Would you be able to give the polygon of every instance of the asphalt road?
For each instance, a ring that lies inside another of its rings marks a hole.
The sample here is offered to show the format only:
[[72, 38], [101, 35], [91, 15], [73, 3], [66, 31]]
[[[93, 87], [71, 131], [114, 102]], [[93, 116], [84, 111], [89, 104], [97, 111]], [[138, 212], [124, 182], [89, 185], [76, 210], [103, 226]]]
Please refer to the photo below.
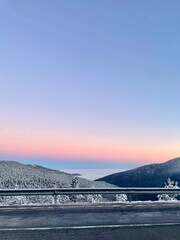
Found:
[[180, 229], [180, 205], [177, 201], [176, 203], [147, 203], [103, 204], [81, 205], [52, 206], [26, 207], [0, 207], [0, 240], [18, 240], [22, 239], [29, 240], [43, 239], [44, 240], [54, 240], [58, 239], [67, 240], [73, 240], [77, 239], [90, 240], [100, 239], [104, 240], [109, 239], [113, 240], [114, 239], [155, 239], [162, 240], [179, 239]]
[[128, 226], [124, 227], [94, 228], [90, 229], [86, 228], [74, 229], [54, 229], [30, 230], [0, 231], [0, 239], [3, 240], [179, 240], [180, 232], [180, 225], [174, 225], [170, 226], [166, 225], [160, 226]]

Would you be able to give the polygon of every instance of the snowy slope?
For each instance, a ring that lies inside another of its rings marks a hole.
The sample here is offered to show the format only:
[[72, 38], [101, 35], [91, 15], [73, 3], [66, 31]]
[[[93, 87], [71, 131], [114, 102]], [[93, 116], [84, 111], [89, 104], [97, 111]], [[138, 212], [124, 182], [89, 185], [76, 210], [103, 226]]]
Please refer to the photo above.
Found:
[[[72, 180], [74, 177], [73, 175], [60, 171], [51, 169], [36, 165], [27, 165], [23, 164], [13, 161], [0, 161], [0, 188], [41, 188], [66, 187], [70, 187]], [[82, 178], [78, 178], [79, 180], [79, 187], [104, 187], [113, 186], [109, 184], [108, 184], [104, 182], [100, 182], [100, 183], [88, 180]]]

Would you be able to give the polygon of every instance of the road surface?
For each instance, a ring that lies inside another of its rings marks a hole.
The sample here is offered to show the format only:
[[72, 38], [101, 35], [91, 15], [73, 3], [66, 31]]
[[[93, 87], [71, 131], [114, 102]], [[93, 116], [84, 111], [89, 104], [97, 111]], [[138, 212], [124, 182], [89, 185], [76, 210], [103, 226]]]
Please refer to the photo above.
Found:
[[180, 233], [180, 205], [177, 201], [173, 203], [137, 203], [111, 204], [94, 204], [88, 205], [42, 206], [6, 207], [0, 207], [0, 239], [3, 240], [21, 240], [19, 239], [27, 240], [46, 239], [53, 240], [59, 239], [66, 240], [73, 240], [77, 239], [90, 240], [100, 239], [104, 240], [123, 239], [139, 239], [159, 239], [167, 240], [179, 239]]

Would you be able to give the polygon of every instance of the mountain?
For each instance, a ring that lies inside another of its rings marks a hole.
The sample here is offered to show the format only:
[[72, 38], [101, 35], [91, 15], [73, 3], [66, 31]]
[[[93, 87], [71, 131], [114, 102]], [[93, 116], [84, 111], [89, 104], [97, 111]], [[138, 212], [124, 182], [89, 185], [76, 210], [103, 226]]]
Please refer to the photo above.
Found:
[[[175, 181], [178, 181], [180, 184], [180, 158], [175, 158], [164, 163], [147, 165], [130, 170], [118, 173], [112, 174], [96, 180], [97, 181], [103, 181], [116, 185], [120, 187], [164, 187], [164, 182], [166, 182], [168, 178], [170, 178]], [[139, 200], [139, 196], [136, 196], [135, 200]], [[143, 199], [147, 199], [145, 195], [143, 195]]]
[[[57, 187], [55, 188], [70, 187], [72, 182], [72, 180], [76, 177], [66, 172], [51, 169], [37, 165], [26, 165], [18, 162], [12, 161], [0, 161], [0, 188], [50, 188]], [[85, 188], [84, 187], [109, 187], [113, 185], [111, 185], [105, 182], [98, 182], [92, 181], [78, 177], [77, 176], [79, 187]]]
[[[23, 164], [13, 161], [0, 161], [0, 189], [12, 189], [41, 188], [68, 188], [72, 187], [89, 188], [98, 188], [117, 187], [105, 182], [98, 182], [92, 181], [78, 177], [72, 175], [61, 171], [51, 169], [36, 165], [27, 165]], [[0, 205], [29, 204], [52, 204], [55, 202], [60, 204], [62, 203], [83, 202], [87, 201], [89, 202], [96, 201], [100, 201], [104, 199], [109, 200], [115, 199], [115, 196], [105, 196], [93, 195], [93, 197], [90, 195], [76, 196], [72, 195], [66, 196], [58, 195], [55, 200], [53, 196], [45, 196], [30, 196], [4, 197], [0, 197]]]

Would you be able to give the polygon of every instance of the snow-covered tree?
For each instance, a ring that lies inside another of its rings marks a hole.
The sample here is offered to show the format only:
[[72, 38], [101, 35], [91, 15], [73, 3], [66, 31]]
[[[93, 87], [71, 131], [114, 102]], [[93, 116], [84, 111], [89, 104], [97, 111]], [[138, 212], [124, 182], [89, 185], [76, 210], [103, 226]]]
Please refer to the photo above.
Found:
[[[79, 186], [79, 181], [77, 177], [76, 177], [72, 179], [71, 186], [73, 188], [78, 188]], [[73, 203], [78, 202], [78, 198], [80, 198], [76, 195], [72, 194], [73, 195], [69, 195], [69, 197], [70, 201], [75, 202]]]
[[[170, 201], [177, 200], [176, 196], [177, 198], [179, 194], [160, 194], [157, 196], [159, 200], [168, 201]], [[163, 183], [165, 184], [165, 188], [179, 188], [178, 183], [177, 181], [174, 181], [169, 178], [168, 177], [167, 182]]]
[[117, 194], [115, 195], [116, 201], [120, 202], [124, 202], [128, 200], [127, 195], [125, 194]]

